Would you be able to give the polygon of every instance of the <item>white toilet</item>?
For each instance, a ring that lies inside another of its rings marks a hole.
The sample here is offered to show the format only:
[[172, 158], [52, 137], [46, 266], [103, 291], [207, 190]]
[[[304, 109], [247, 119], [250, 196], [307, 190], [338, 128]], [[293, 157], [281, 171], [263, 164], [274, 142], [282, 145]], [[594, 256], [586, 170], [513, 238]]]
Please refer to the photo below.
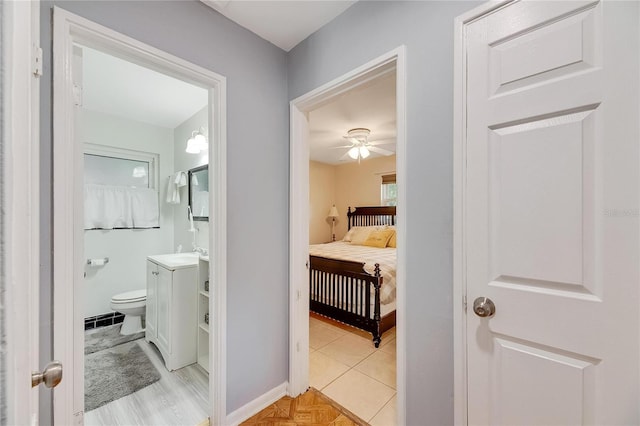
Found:
[[142, 289], [115, 295], [112, 297], [110, 306], [115, 311], [125, 315], [120, 332], [121, 335], [129, 335], [144, 331], [142, 324], [142, 317], [145, 313], [146, 305], [146, 289]]

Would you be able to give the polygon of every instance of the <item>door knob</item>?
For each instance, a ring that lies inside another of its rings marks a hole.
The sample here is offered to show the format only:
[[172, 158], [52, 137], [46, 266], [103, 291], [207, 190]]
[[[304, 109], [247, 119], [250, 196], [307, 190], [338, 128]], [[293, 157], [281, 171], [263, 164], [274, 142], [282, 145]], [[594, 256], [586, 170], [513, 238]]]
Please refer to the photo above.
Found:
[[479, 297], [474, 300], [473, 309], [476, 314], [480, 317], [492, 317], [495, 313], [495, 305], [489, 298], [485, 297]]
[[38, 386], [39, 384], [44, 383], [46, 387], [51, 388], [55, 387], [61, 382], [62, 378], [62, 364], [58, 361], [51, 361], [45, 368], [42, 372], [32, 372], [32, 387]]

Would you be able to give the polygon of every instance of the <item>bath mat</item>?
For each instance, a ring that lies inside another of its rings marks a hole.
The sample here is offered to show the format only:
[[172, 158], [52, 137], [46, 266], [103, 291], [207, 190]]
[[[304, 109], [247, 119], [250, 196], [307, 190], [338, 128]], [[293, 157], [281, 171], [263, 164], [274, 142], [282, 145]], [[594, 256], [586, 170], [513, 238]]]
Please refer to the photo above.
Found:
[[144, 331], [126, 336], [120, 335], [121, 324], [117, 324], [115, 325], [103, 327], [85, 332], [85, 355], [93, 353], [144, 337]]
[[90, 411], [107, 403], [118, 399], [135, 392], [159, 380], [161, 376], [137, 342], [132, 341], [93, 353], [85, 356], [85, 411]]

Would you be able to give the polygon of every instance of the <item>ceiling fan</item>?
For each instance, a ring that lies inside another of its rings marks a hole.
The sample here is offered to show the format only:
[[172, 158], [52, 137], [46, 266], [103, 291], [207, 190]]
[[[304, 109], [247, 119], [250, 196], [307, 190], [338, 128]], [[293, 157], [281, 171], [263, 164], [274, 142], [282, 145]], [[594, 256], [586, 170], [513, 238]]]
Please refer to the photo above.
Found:
[[359, 161], [366, 158], [370, 155], [370, 152], [375, 152], [382, 155], [388, 156], [394, 154], [393, 152], [376, 146], [379, 145], [388, 144], [387, 140], [392, 139], [390, 138], [377, 140], [367, 140], [370, 134], [370, 130], [366, 128], [353, 128], [348, 131], [344, 138], [351, 142], [351, 145], [332, 147], [332, 149], [338, 149], [349, 148], [347, 152], [340, 158], [341, 162], [349, 157]]

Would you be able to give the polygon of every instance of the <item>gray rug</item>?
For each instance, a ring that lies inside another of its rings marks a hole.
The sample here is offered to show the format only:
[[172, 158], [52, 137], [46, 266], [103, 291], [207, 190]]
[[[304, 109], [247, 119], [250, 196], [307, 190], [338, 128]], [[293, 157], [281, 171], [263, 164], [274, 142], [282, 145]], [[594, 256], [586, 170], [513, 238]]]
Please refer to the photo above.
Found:
[[118, 345], [144, 337], [144, 331], [136, 334], [126, 336], [120, 335], [121, 324], [117, 324], [112, 326], [103, 327], [85, 332], [85, 355], [89, 354]]
[[137, 342], [132, 341], [86, 355], [85, 356], [85, 411], [90, 411], [107, 403], [121, 398], [137, 391], [159, 380], [161, 376]]

